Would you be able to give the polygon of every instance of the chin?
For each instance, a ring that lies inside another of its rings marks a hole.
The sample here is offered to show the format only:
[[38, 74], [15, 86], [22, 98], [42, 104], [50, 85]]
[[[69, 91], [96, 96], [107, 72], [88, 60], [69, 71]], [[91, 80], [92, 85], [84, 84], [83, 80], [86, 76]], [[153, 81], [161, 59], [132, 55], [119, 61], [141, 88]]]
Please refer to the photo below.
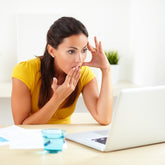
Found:
[[69, 72], [69, 69], [68, 71], [62, 71], [66, 74], [70, 73]]

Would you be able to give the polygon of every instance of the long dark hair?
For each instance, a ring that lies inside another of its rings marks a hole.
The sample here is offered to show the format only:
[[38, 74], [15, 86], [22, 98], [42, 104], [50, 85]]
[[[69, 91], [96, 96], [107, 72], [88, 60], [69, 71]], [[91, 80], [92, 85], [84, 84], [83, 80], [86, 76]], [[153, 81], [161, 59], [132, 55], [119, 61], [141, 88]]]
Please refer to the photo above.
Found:
[[[47, 45], [49, 44], [50, 45], [56, 49], [58, 48], [58, 45], [62, 43], [64, 38], [77, 34], [81, 34], [81, 33], [87, 36], [88, 38], [88, 33], [86, 27], [79, 21], [74, 18], [70, 17], [61, 17], [61, 18], [54, 22], [53, 24], [48, 31], [47, 36], [47, 42], [45, 50], [44, 55], [39, 57], [41, 61], [41, 86], [39, 96], [38, 104], [39, 108], [41, 108], [48, 102], [51, 97], [53, 93], [52, 92], [51, 86], [53, 78], [54, 77], [56, 77], [54, 69], [54, 59], [49, 53], [47, 49]], [[67, 99], [67, 100], [63, 106], [63, 107], [67, 107], [73, 104], [78, 92], [78, 83], [75, 89], [72, 93]]]

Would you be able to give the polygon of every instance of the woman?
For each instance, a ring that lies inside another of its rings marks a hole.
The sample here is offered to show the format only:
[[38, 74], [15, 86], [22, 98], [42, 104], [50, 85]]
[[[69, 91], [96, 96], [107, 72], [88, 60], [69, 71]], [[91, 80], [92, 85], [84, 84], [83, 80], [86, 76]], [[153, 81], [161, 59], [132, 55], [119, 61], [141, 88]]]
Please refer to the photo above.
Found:
[[[75, 108], [77, 100], [81, 92], [85, 103], [89, 111], [95, 120], [99, 123], [105, 125], [111, 123], [113, 98], [112, 91], [110, 65], [103, 51], [101, 43], [97, 41], [95, 36], [95, 48], [90, 45], [88, 41], [88, 33], [84, 25], [79, 21], [71, 17], [63, 17], [54, 22], [54, 23], [50, 28], [47, 34], [47, 42], [44, 54], [43, 56], [23, 62], [22, 62], [15, 66], [12, 75], [12, 96], [11, 100], [13, 117], [15, 124], [66, 124], [70, 123], [71, 116]], [[100, 93], [99, 92], [96, 79], [92, 71], [88, 66], [100, 68], [102, 73], [102, 83]], [[87, 55], [87, 49], [91, 52], [92, 58], [90, 62], [84, 62]]]

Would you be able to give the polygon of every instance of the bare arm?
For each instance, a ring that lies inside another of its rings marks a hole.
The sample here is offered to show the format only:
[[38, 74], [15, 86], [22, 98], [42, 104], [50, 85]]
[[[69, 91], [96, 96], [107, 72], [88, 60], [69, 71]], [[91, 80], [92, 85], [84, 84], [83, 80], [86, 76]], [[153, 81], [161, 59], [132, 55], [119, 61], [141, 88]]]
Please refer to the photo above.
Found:
[[88, 45], [88, 48], [91, 52], [93, 57], [92, 58], [91, 62], [85, 63], [85, 65], [96, 67], [100, 68], [102, 73], [102, 80], [100, 93], [99, 93], [96, 79], [94, 79], [85, 86], [83, 90], [83, 95], [84, 101], [88, 109], [92, 115], [94, 119], [100, 123], [101, 124], [106, 125], [110, 123], [112, 118], [113, 97], [112, 87], [111, 76], [111, 72], [110, 65], [103, 51], [101, 44], [101, 43], [102, 42], [98, 43], [96, 38], [95, 37], [95, 42], [96, 48], [91, 47], [91, 45]]
[[[110, 74], [109, 71], [105, 71], [103, 72], [102, 83], [100, 93], [99, 93], [97, 85], [97, 81], [95, 77], [93, 80], [92, 80], [84, 87], [83, 92], [83, 98], [86, 105], [89, 111], [95, 120], [99, 123], [105, 125], [109, 124], [111, 121], [112, 116], [113, 98], [111, 83]], [[108, 75], [109, 73], [109, 76], [106, 75]]]
[[53, 94], [51, 98], [43, 107], [33, 114], [29, 116], [29, 115], [31, 111], [31, 96], [30, 91], [26, 85], [21, 81], [19, 79], [13, 78], [12, 81], [12, 96], [11, 98], [12, 112], [15, 124], [43, 124], [47, 123], [56, 111], [61, 103], [70, 95], [75, 88], [80, 76], [80, 72], [78, 68], [76, 69], [72, 69], [67, 76], [64, 83], [58, 87], [57, 83], [57, 79], [53, 78], [52, 88], [54, 93]]
[[59, 105], [57, 101], [54, 96], [53, 96], [47, 104], [37, 112], [30, 116], [29, 115], [31, 111], [31, 95], [29, 90], [27, 86], [21, 81], [13, 77], [12, 82], [13, 87], [12, 92], [12, 100], [11, 98], [12, 111], [15, 124], [44, 124], [48, 122], [57, 109]]

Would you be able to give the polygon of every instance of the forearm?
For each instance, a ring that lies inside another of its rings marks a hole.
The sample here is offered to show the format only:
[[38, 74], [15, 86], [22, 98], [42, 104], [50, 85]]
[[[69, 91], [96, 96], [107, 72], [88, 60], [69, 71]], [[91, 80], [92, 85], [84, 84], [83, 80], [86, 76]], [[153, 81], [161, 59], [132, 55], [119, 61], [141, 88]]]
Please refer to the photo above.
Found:
[[111, 121], [112, 116], [113, 100], [112, 81], [111, 83], [111, 71], [109, 66], [107, 69], [102, 70], [102, 81], [101, 88], [98, 100], [97, 99], [96, 110], [97, 116], [96, 114], [97, 118], [97, 121], [101, 124], [109, 124]]
[[58, 108], [60, 104], [59, 105], [60, 101], [53, 96], [41, 109], [36, 112], [25, 119], [22, 124], [26, 125], [27, 124], [46, 124], [51, 118]]

